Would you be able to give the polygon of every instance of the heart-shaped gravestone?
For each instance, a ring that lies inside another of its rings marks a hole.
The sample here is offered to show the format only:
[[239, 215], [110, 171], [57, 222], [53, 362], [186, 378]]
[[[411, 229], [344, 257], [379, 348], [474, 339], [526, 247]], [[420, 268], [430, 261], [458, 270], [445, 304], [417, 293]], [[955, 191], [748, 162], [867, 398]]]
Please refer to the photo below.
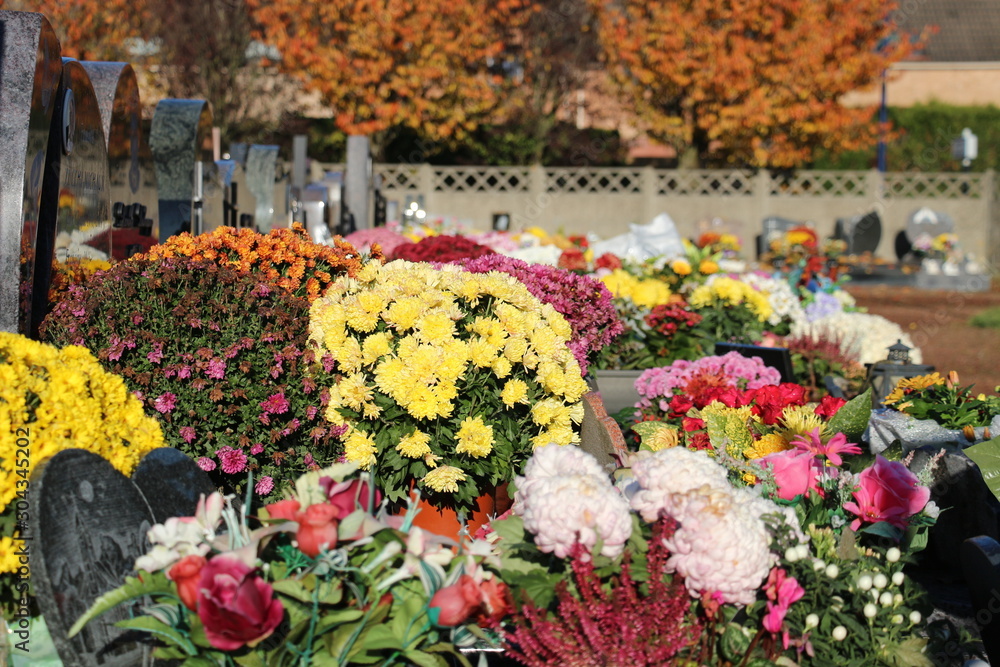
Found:
[[67, 631], [98, 597], [123, 584], [126, 576], [132, 573], [135, 560], [149, 549], [146, 534], [152, 525], [170, 516], [193, 516], [199, 495], [214, 490], [205, 473], [181, 452], [164, 448], [148, 454], [137, 470], [137, 483], [120, 473], [105, 458], [83, 449], [67, 449], [40, 463], [31, 476], [30, 501], [30, 567], [36, 598], [58, 652], [66, 667], [118, 666], [131, 667], [149, 662], [149, 649], [113, 624], [130, 616], [128, 606], [117, 607], [88, 624], [78, 635], [67, 639]]

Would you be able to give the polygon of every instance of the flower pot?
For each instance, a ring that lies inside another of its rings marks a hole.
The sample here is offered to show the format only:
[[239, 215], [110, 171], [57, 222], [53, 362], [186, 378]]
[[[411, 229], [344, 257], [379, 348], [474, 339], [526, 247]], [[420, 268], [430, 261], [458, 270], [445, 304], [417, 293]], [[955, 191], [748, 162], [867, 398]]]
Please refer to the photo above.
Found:
[[638, 392], [635, 388], [635, 382], [644, 370], [591, 370], [594, 377], [594, 388], [599, 392], [607, 414], [613, 416], [623, 409], [633, 407], [640, 399]]
[[[457, 513], [451, 509], [442, 509], [435, 507], [424, 499], [420, 499], [418, 506], [420, 510], [413, 521], [413, 525], [435, 534], [458, 540], [461, 526]], [[506, 492], [507, 485], [503, 484], [496, 489], [479, 497], [476, 502], [476, 508], [466, 519], [466, 529], [470, 537], [494, 516], [506, 510], [510, 502]]]

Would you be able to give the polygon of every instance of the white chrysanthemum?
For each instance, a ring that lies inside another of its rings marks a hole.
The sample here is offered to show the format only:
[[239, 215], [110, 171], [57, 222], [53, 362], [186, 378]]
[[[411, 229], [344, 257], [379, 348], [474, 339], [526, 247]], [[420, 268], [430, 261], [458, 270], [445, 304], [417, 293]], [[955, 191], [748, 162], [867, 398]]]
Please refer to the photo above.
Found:
[[704, 593], [717, 594], [726, 602], [737, 604], [751, 604], [774, 562], [774, 558], [769, 549], [770, 535], [758, 512], [761, 506], [755, 502], [747, 502], [747, 497], [722, 488], [713, 488], [706, 485], [697, 490], [673, 495], [673, 516], [679, 523], [677, 530], [664, 542], [671, 553], [667, 565], [684, 577], [686, 586], [694, 598]]
[[547, 445], [536, 449], [525, 470], [525, 476], [517, 478], [514, 511], [523, 518], [525, 528], [535, 536], [535, 543], [539, 550], [563, 558], [569, 556], [575, 543], [583, 544], [589, 553], [600, 539], [602, 545], [601, 554], [612, 558], [620, 554], [631, 534], [632, 522], [629, 506], [612, 484], [608, 476], [592, 456], [573, 446]]
[[631, 497], [631, 506], [649, 523], [664, 515], [674, 515], [670, 500], [674, 494], [680, 494], [703, 487], [730, 489], [726, 469], [702, 451], [689, 450], [682, 447], [673, 447], [638, 457], [632, 467], [632, 474], [639, 488]]
[[754, 273], [747, 273], [739, 276], [739, 280], [762, 292], [766, 293], [773, 312], [768, 320], [768, 324], [775, 326], [785, 321], [793, 324], [806, 321], [806, 315], [799, 298], [793, 291], [788, 282], [771, 277]]
[[847, 357], [855, 360], [862, 364], [868, 364], [883, 360], [887, 357], [889, 347], [900, 340], [911, 349], [909, 354], [911, 362], [917, 364], [922, 363], [922, 353], [900, 326], [881, 316], [872, 314], [856, 312], [842, 312], [816, 320], [811, 323], [799, 323], [792, 326], [791, 335], [797, 338], [802, 337], [823, 338], [839, 342], [841, 350]]

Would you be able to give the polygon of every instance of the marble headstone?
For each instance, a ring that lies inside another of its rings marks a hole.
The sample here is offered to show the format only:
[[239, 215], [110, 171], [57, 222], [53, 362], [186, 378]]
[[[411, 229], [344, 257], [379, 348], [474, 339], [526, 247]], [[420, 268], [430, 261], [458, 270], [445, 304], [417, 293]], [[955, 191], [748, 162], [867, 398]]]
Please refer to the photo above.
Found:
[[28, 333], [31, 325], [31, 305], [35, 262], [51, 263], [51, 257], [36, 257], [37, 228], [42, 188], [42, 180], [51, 121], [62, 70], [59, 41], [46, 18], [38, 13], [0, 11], [0, 331]]
[[278, 152], [278, 146], [272, 145], [251, 145], [247, 151], [246, 162], [246, 174], [247, 188], [254, 197], [256, 204], [254, 212], [254, 225], [259, 232], [266, 233], [275, 227], [275, 187], [277, 180]]
[[[98, 102], [87, 72], [77, 60], [64, 58], [61, 82], [57, 92], [46, 157], [40, 208], [37, 246], [39, 255], [50, 254], [57, 263], [71, 259], [109, 260], [111, 256], [111, 220], [107, 147]], [[46, 311], [52, 264], [36, 260], [34, 275], [34, 291], [32, 311], [32, 332], [36, 331]]]
[[83, 61], [82, 65], [90, 77], [98, 103], [107, 145], [112, 216], [111, 253], [114, 259], [123, 260], [135, 252], [143, 252], [158, 241], [159, 233], [155, 170], [147, 139], [142, 129], [142, 109], [137, 79], [132, 66], [123, 62], [93, 62]]
[[212, 111], [207, 101], [187, 99], [163, 99], [157, 105], [152, 119], [149, 141], [154, 163], [158, 189], [159, 243], [184, 230], [199, 234], [207, 226], [203, 223], [209, 219], [222, 220], [222, 189], [213, 183], [215, 167], [212, 148]]
[[64, 450], [40, 464], [31, 477], [32, 515], [28, 518], [31, 541], [30, 565], [38, 602], [64, 666], [132, 666], [148, 662], [148, 650], [132, 636], [127, 636], [113, 624], [129, 616], [130, 609], [122, 605], [89, 623], [80, 634], [68, 640], [67, 631], [99, 596], [123, 584], [125, 577], [133, 572], [134, 561], [148, 550], [146, 534], [151, 526], [174, 516], [194, 516], [200, 496], [216, 491], [208, 475], [183, 453], [173, 448], [159, 448], [147, 454], [128, 479], [101, 457], [83, 449]]

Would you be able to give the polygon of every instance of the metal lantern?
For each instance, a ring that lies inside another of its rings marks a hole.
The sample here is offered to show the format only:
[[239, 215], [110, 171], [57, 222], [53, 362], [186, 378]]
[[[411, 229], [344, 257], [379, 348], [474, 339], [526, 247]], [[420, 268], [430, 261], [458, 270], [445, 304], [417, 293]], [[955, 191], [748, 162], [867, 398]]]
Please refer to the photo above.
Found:
[[921, 364], [912, 364], [909, 355], [911, 349], [900, 340], [896, 343], [888, 348], [888, 355], [886, 359], [875, 363], [870, 368], [866, 384], [872, 389], [872, 399], [874, 407], [881, 407], [883, 401], [892, 391], [900, 380], [928, 374], [934, 371], [934, 366]]

